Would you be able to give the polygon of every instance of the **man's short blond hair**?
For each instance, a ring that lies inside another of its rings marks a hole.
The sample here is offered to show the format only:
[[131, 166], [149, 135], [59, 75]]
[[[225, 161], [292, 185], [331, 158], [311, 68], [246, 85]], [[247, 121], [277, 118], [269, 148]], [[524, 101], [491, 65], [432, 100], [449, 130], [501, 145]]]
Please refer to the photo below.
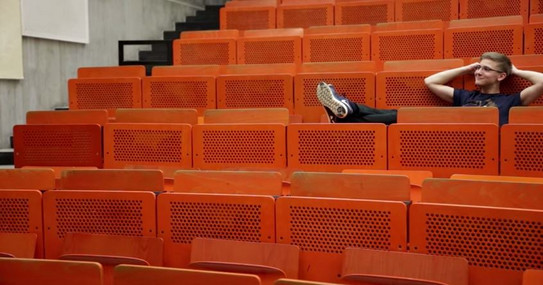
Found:
[[486, 52], [481, 55], [480, 60], [486, 59], [491, 60], [497, 63], [498, 64], [498, 68], [499, 70], [504, 72], [508, 75], [510, 75], [512, 71], [512, 64], [510, 59], [506, 55], [496, 52]]

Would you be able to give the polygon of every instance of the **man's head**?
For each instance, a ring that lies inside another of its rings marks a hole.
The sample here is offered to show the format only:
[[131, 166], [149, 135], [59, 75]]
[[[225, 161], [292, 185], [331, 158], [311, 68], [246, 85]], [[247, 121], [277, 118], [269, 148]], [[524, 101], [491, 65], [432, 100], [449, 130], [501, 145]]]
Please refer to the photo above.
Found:
[[475, 84], [480, 88], [482, 92], [489, 93], [495, 93], [499, 92], [499, 88], [500, 82], [506, 78], [512, 71], [512, 65], [510, 59], [506, 56], [500, 53], [494, 52], [488, 52], [481, 55], [480, 59], [479, 64], [476, 69], [474, 74], [475, 78]]
[[485, 59], [495, 62], [497, 70], [506, 73], [506, 75], [510, 75], [511, 74], [512, 66], [511, 60], [505, 55], [497, 52], [487, 52], [483, 54], [482, 54], [479, 61], [483, 61]]

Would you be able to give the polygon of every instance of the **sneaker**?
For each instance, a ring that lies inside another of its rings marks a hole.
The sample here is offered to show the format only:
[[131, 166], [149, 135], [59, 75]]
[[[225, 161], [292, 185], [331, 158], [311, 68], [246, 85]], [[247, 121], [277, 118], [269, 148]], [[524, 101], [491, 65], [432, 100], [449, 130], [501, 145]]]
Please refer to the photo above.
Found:
[[324, 82], [320, 82], [317, 87], [317, 97], [320, 102], [324, 107], [328, 115], [333, 122], [335, 118], [344, 118], [353, 113], [353, 110], [349, 103], [349, 100], [339, 95], [338, 94], [333, 86]]

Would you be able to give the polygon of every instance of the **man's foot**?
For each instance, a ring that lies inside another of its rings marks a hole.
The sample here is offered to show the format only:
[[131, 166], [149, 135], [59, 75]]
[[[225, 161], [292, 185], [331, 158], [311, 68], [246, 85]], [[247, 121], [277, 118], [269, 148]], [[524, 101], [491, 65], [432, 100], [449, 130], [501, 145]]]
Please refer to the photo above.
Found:
[[333, 86], [324, 82], [320, 82], [317, 87], [317, 97], [320, 102], [324, 107], [326, 111], [332, 122], [334, 122], [336, 117], [342, 119], [353, 113], [353, 110], [349, 103], [349, 100], [343, 97], [338, 94]]

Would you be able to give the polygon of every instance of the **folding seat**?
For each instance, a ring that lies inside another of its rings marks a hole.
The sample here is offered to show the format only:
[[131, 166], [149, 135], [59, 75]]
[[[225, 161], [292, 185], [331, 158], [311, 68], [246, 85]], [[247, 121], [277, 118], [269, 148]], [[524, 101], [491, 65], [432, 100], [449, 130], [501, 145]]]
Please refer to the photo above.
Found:
[[180, 66], [158, 67], [153, 68], [152, 76], [143, 79], [143, 108], [189, 108], [196, 109], [200, 116], [207, 109], [212, 109], [216, 108], [216, 79], [220, 71], [220, 66], [216, 65], [199, 65], [197, 66]]
[[300, 249], [300, 264], [299, 279], [312, 281], [331, 282], [340, 283], [343, 253], [347, 247], [355, 247], [405, 252], [407, 240], [407, 209], [403, 202], [395, 201], [326, 198], [286, 196], [277, 198], [276, 205], [276, 243], [297, 245]]
[[352, 101], [374, 107], [375, 105], [375, 63], [370, 61], [362, 62], [338, 62], [316, 63], [305, 63], [300, 66], [299, 72], [295, 75], [294, 82], [294, 109], [295, 113], [301, 115], [304, 123], [314, 123], [321, 122], [322, 117], [326, 114], [322, 105], [318, 100], [316, 94], [316, 90], [319, 83], [323, 81], [334, 85], [335, 89], [341, 94]]
[[540, 229], [543, 222], [543, 211], [539, 210], [512, 208], [511, 206], [503, 207], [467, 205], [456, 204], [442, 204], [429, 201], [425, 202], [423, 188], [423, 202], [411, 205], [409, 218], [410, 252], [427, 254], [463, 257], [468, 260], [469, 268], [469, 284], [521, 284], [524, 270], [529, 269], [541, 269], [541, 261], [543, 253], [539, 248], [542, 242], [542, 238]]
[[[543, 72], [543, 55], [537, 55], [533, 54], [531, 55], [513, 55], [509, 57], [514, 65], [519, 68], [525, 70], [530, 70], [539, 72]], [[500, 84], [500, 92], [507, 94], [511, 94], [518, 93], [524, 89], [532, 85], [530, 81], [524, 79], [517, 76], [507, 76]], [[466, 75], [464, 78], [464, 88], [468, 90], [474, 90], [476, 89], [474, 76]], [[543, 97], [540, 97], [529, 105], [536, 106], [543, 105]], [[471, 58], [470, 62], [479, 62], [479, 57], [475, 58]]]
[[543, 178], [537, 177], [514, 176], [492, 175], [479, 175], [459, 174], [452, 174], [451, 179], [461, 180], [465, 180], [488, 181], [493, 181], [514, 182], [518, 182], [539, 183], [543, 183]]
[[44, 254], [42, 214], [42, 193], [38, 190], [25, 190], [21, 189], [11, 190], [9, 188], [0, 190], [0, 256], [5, 257], [34, 258], [43, 258]]
[[449, 21], [458, 19], [458, 0], [400, 0], [396, 1], [395, 16], [395, 21], [399, 22], [406, 21], [436, 20]]
[[21, 169], [0, 169], [0, 190], [5, 189], [9, 190], [18, 189], [29, 189], [46, 191], [47, 190], [55, 189], [55, 173], [53, 169], [43, 168], [25, 168]]
[[161, 285], [174, 285], [179, 284], [192, 285], [211, 284], [234, 285], [261, 285], [259, 277], [255, 275], [197, 270], [147, 266], [125, 265], [120, 265], [115, 268], [114, 277], [114, 285], [146, 285], [150, 284]]
[[346, 168], [379, 169], [387, 169], [386, 136], [386, 125], [382, 124], [361, 124], [357, 123], [345, 124], [324, 124], [304, 123], [302, 124], [290, 124], [287, 128], [287, 141], [288, 167], [290, 171], [304, 170], [305, 171], [334, 171], [339, 172]]
[[151, 191], [156, 192], [164, 190], [164, 180], [163, 173], [159, 170], [154, 170], [148, 169], [144, 170], [138, 169], [102, 169], [98, 170], [67, 170], [63, 171], [60, 181], [60, 189], [69, 190], [117, 190], [140, 191]]
[[221, 271], [238, 273], [257, 274], [260, 278], [263, 284], [267, 284], [271, 285], [277, 280], [281, 278], [298, 278], [298, 269], [299, 250], [298, 246], [264, 242], [262, 243], [203, 238], [196, 238], [192, 241], [191, 248], [191, 261], [189, 267], [195, 269]]
[[[390, 125], [388, 129], [388, 168], [399, 170], [425, 170], [432, 171], [434, 177], [448, 177], [456, 173], [498, 175], [499, 146], [498, 139], [498, 112], [496, 108], [473, 107], [479, 110], [462, 107], [436, 108], [432, 110], [440, 115], [428, 116], [428, 121], [423, 118], [418, 121], [410, 121], [414, 123], [403, 123], [402, 107], [398, 112], [398, 123]], [[489, 118], [483, 120], [479, 117], [483, 114]]]
[[541, 114], [543, 107], [539, 106], [535, 107], [523, 107], [515, 107], [511, 108], [509, 115], [510, 120], [508, 124], [503, 125], [501, 129], [500, 138], [501, 169], [500, 174], [514, 176], [524, 176], [541, 177], [543, 173], [542, 147], [543, 123], [543, 118]]
[[468, 285], [468, 263], [466, 258], [445, 256], [434, 256], [422, 254], [376, 250], [357, 248], [347, 248], [344, 252], [344, 260], [342, 272], [342, 279], [346, 281], [354, 281], [355, 285], [364, 282], [368, 282], [372, 284], [433, 284]]
[[532, 14], [529, 19], [530, 19], [529, 23], [524, 23], [524, 54], [543, 54], [542, 44], [541, 43], [543, 35], [543, 14]]
[[196, 109], [170, 108], [144, 108], [142, 109], [117, 109], [115, 122], [122, 123], [169, 123], [188, 124], [193, 125], [198, 123], [198, 113]]
[[224, 7], [220, 9], [220, 29], [223, 30], [227, 29], [242, 30], [271, 29], [276, 29], [276, 14], [277, 0], [265, 0], [263, 1], [231, 1], [226, 3]]
[[290, 123], [290, 111], [285, 108], [253, 108], [249, 109], [218, 109], [206, 110], [204, 114], [203, 120], [205, 124], [230, 123], [228, 124], [237, 123], [277, 123], [287, 125]]
[[279, 64], [275, 65], [259, 64], [256, 65], [248, 64], [242, 65], [231, 65], [226, 67], [222, 74], [217, 77], [217, 109], [275, 108], [287, 108], [292, 114], [293, 110], [293, 79], [296, 69], [295, 65], [291, 64]]
[[443, 59], [443, 35], [444, 23], [439, 20], [430, 20], [428, 21], [405, 22], [385, 23], [376, 25], [371, 38], [371, 48], [372, 52], [371, 59], [378, 62], [404, 60], [441, 59]]
[[141, 168], [146, 169], [161, 169], [164, 173], [164, 177], [173, 177], [173, 172], [178, 169], [190, 169], [192, 166], [192, 128], [190, 124], [168, 123], [111, 123], [104, 127], [104, 168], [125, 169]]
[[58, 284], [75, 285], [102, 285], [102, 268], [99, 263], [91, 262], [83, 262], [55, 260], [33, 259], [7, 258], [0, 258], [0, 275], [2, 280], [2, 284], [19, 285], [33, 284], [40, 285]]
[[108, 114], [106, 110], [71, 110], [67, 111], [30, 111], [26, 113], [26, 124], [30, 125], [41, 124], [97, 124], [101, 126], [105, 125], [108, 121]]
[[78, 78], [68, 80], [69, 107], [71, 110], [88, 109], [107, 109], [110, 117], [113, 117], [115, 108], [142, 108], [142, 102], [141, 78], [145, 76], [145, 68], [142, 66], [116, 66], [114, 67], [96, 67], [92, 68], [84, 67], [78, 69]]
[[239, 36], [239, 30], [219, 30], [217, 31], [192, 31], [182, 32], [179, 39], [174, 40], [173, 45], [173, 65], [220, 65], [235, 64], [237, 59], [236, 56], [236, 42]]
[[272, 196], [259, 195], [188, 193], [171, 192], [160, 194], [157, 199], [158, 236], [164, 240], [164, 266], [185, 268], [190, 264], [191, 244], [196, 237], [253, 242], [275, 242], [274, 206], [275, 202]]
[[494, 17], [518, 15], [522, 16], [524, 19], [524, 23], [528, 23], [529, 4], [530, 0], [519, 0], [515, 1], [503, 0], [497, 0], [492, 2], [488, 2], [483, 0], [459, 0], [459, 19], [470, 19], [477, 18]]
[[[382, 109], [396, 109], [402, 107], [443, 106], [450, 106], [451, 104], [441, 99], [431, 92], [424, 83], [424, 78], [445, 69], [457, 68], [463, 66], [464, 62], [459, 59], [453, 60], [449, 59], [447, 60], [431, 60], [399, 61], [385, 62], [383, 71], [376, 73], [376, 107]], [[447, 84], [450, 86], [461, 89], [463, 86], [463, 81], [462, 77], [458, 77]]]
[[368, 0], [364, 1], [352, 0], [336, 0], [335, 9], [335, 25], [369, 24], [374, 25], [378, 23], [394, 22], [394, 0]]
[[303, 41], [303, 62], [338, 62], [353, 61], [357, 62], [370, 60], [370, 40], [371, 26], [367, 25], [346, 25], [342, 26], [330, 26], [310, 27], [305, 30]]
[[523, 274], [523, 278], [522, 285], [535, 285], [540, 284], [543, 280], [543, 270], [542, 270], [528, 269], [530, 270], [526, 270]]
[[285, 125], [279, 124], [202, 124], [193, 126], [193, 161], [195, 169], [222, 170], [260, 170], [264, 169], [273, 170], [281, 170], [286, 168], [286, 132]]
[[318, 282], [295, 279], [291, 279], [283, 278], [278, 280], [273, 284], [278, 285], [333, 285], [338, 283], [330, 283]]
[[[444, 58], [459, 58], [468, 59], [474, 57], [478, 57], [485, 52], [490, 51], [499, 52], [506, 55], [521, 55], [523, 51], [523, 20], [521, 16], [504, 16], [501, 17], [469, 19], [455, 20], [451, 21], [448, 28], [444, 30]], [[476, 8], [481, 10], [481, 7]]]
[[357, 199], [379, 200], [396, 201], [410, 201], [410, 196], [409, 192], [410, 188], [408, 177], [395, 175], [383, 175], [365, 174], [343, 173], [311, 172], [294, 172], [291, 177], [290, 196], [317, 197], [338, 198]]
[[177, 192], [194, 193], [238, 194], [265, 195], [279, 196], [288, 194], [282, 186], [283, 177], [281, 173], [274, 171], [237, 171], [203, 170], [178, 170], [174, 176], [174, 184], [173, 191]]
[[386, 175], [399, 176], [404, 176], [408, 178], [410, 183], [410, 200], [415, 201], [420, 201], [421, 197], [421, 190], [423, 182], [425, 179], [434, 177], [431, 171], [413, 170], [381, 170], [359, 169], [344, 169], [341, 173], [364, 174]]
[[283, 0], [281, 4], [277, 6], [277, 28], [307, 28], [313, 26], [321, 26], [334, 25], [334, 0]]
[[289, 28], [287, 29], [250, 30], [243, 33], [243, 36], [238, 39], [237, 44], [237, 64], [266, 64], [289, 63], [302, 63], [302, 48], [303, 28]]
[[543, 2], [540, 1], [542, 0], [530, 0], [530, 15], [538, 14], [542, 14], [543, 12]]

